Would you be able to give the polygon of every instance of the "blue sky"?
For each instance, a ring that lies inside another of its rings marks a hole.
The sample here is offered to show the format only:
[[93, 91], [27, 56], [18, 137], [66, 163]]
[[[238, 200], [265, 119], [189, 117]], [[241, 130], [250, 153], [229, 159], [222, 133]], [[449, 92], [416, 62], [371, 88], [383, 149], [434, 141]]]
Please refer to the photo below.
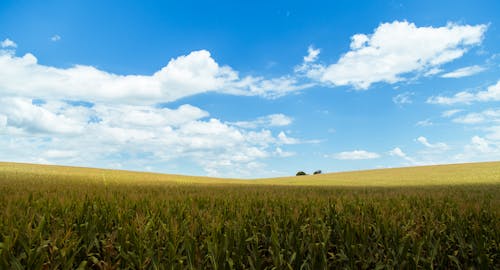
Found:
[[235, 1], [177, 1], [1, 1], [0, 7], [0, 160], [112, 168], [184, 174], [250, 178], [292, 175], [299, 170], [310, 172], [319, 169], [328, 172], [378, 168], [493, 160], [500, 160], [500, 21], [498, 1], [273, 1], [239, 3]]

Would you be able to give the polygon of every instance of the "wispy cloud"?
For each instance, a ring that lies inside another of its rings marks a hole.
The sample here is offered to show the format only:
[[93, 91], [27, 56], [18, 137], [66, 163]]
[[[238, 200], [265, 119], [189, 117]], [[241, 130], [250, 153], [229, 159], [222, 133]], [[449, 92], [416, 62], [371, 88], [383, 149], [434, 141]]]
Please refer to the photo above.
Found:
[[470, 66], [457, 69], [451, 72], [441, 75], [441, 77], [446, 78], [458, 78], [470, 76], [474, 75], [481, 72], [485, 70], [485, 68], [477, 65], [473, 65], [475, 66]]
[[433, 124], [433, 123], [430, 119], [426, 119], [424, 120], [419, 121], [414, 125], [424, 127], [432, 126]]
[[378, 154], [373, 152], [369, 152], [364, 150], [355, 150], [351, 151], [347, 151], [338, 153], [331, 155], [333, 158], [341, 160], [356, 160], [375, 159], [380, 157], [380, 155]]
[[474, 92], [464, 91], [459, 92], [454, 95], [450, 97], [442, 96], [433, 96], [427, 99], [427, 103], [434, 104], [445, 105], [460, 104], [458, 103], [468, 104], [473, 102], [477, 102], [500, 101], [500, 79], [496, 84], [489, 86], [486, 90]]
[[469, 113], [465, 115], [458, 117], [454, 118], [452, 121], [456, 123], [467, 124], [478, 124], [488, 122], [500, 122], [500, 109], [489, 109], [481, 112], [477, 112]]
[[451, 109], [453, 110], [449, 110], [442, 112], [441, 116], [447, 118], [452, 116], [458, 113], [464, 111], [460, 109]]
[[273, 127], [277, 127], [290, 125], [293, 121], [294, 120], [290, 117], [283, 114], [271, 114], [273, 115], [269, 115], [261, 117], [260, 117], [252, 121], [242, 121], [234, 122], [233, 125], [244, 128], [250, 128]]
[[405, 92], [400, 94], [399, 94], [393, 97], [392, 101], [396, 104], [399, 105], [410, 104], [412, 103], [412, 99], [410, 98], [415, 94], [411, 92]]
[[433, 144], [428, 141], [426, 137], [421, 136], [416, 139], [416, 141], [417, 141], [426, 147], [430, 149], [440, 150], [443, 151], [449, 149], [449, 146], [445, 143], [442, 142], [434, 143]]

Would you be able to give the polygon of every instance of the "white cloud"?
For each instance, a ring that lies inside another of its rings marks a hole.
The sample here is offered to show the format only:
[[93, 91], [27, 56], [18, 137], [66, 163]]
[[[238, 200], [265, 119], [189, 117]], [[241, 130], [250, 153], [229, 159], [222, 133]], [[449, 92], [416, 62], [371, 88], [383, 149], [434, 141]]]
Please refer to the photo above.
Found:
[[17, 46], [17, 44], [13, 41], [7, 38], [1, 42], [0, 43], [0, 47], [3, 48], [16, 48]]
[[398, 147], [395, 148], [388, 153], [392, 156], [396, 156], [404, 158], [406, 157], [406, 154]]
[[450, 105], [459, 103], [463, 103], [468, 104], [473, 102], [477, 102], [500, 101], [500, 80], [495, 84], [490, 86], [484, 91], [473, 92], [465, 91], [459, 92], [451, 97], [439, 96], [433, 96], [427, 99], [427, 103], [433, 104], [446, 105]]
[[483, 153], [485, 153], [492, 152], [492, 148], [490, 146], [490, 142], [489, 142], [485, 139], [478, 136], [473, 136], [471, 139], [471, 143], [469, 146], [471, 150], [477, 151]]
[[284, 151], [279, 147], [277, 147], [275, 151], [275, 155], [279, 156], [280, 157], [290, 157], [295, 155], [295, 153], [294, 152], [290, 152]]
[[50, 159], [64, 159], [73, 158], [79, 155], [78, 154], [76, 151], [60, 150], [49, 150], [44, 153], [44, 157]]
[[428, 142], [427, 138], [422, 136], [421, 136], [416, 139], [416, 140], [426, 147], [432, 149], [443, 151], [449, 149], [449, 147], [447, 144], [440, 142], [432, 144]]
[[185, 97], [211, 91], [239, 95], [257, 95], [267, 97], [276, 97], [284, 95], [290, 92], [301, 90], [312, 86], [312, 84], [300, 84], [296, 78], [288, 76], [268, 79], [249, 76], [240, 79], [238, 72], [227, 66], [220, 66], [206, 50], [194, 51], [188, 54], [170, 60], [166, 66], [151, 75], [120, 75], [107, 72], [91, 66], [76, 65], [69, 68], [58, 68], [39, 64], [37, 58], [29, 53], [21, 57], [16, 56], [12, 51], [0, 50], [0, 93], [4, 96], [21, 96], [30, 98], [83, 100], [97, 102], [137, 104], [150, 104], [173, 101]]
[[355, 160], [374, 159], [378, 158], [381, 156], [378, 154], [373, 152], [369, 152], [364, 150], [353, 150], [355, 151], [350, 151], [342, 152], [335, 154], [332, 156], [336, 159], [343, 160]]
[[308, 55], [303, 57], [304, 62], [308, 63], [316, 61], [320, 53], [320, 49], [315, 49], [312, 45], [308, 47]]
[[0, 98], [0, 114], [3, 114], [7, 118], [6, 122], [8, 126], [26, 131], [26, 132], [39, 133], [77, 134], [82, 132], [83, 128], [77, 120], [69, 118], [64, 115], [58, 114], [41, 107], [32, 104], [31, 100], [20, 98]]
[[452, 109], [454, 110], [450, 110], [444, 111], [441, 115], [442, 117], [446, 117], [447, 118], [452, 116], [460, 112], [462, 112], [462, 110], [458, 109]]
[[492, 141], [482, 137], [476, 135], [471, 138], [470, 143], [465, 145], [462, 153], [457, 154], [454, 158], [461, 161], [479, 161], [494, 160], [500, 158], [500, 148], [498, 142]]
[[389, 150], [389, 155], [399, 157], [407, 161], [411, 164], [416, 165], [421, 163], [418, 162], [413, 158], [407, 155], [401, 148], [397, 147], [395, 147], [395, 148], [390, 151]]
[[453, 122], [464, 124], [477, 124], [487, 122], [500, 122], [500, 109], [488, 109], [481, 112], [479, 112], [469, 113], [463, 116], [459, 117], [453, 119]]
[[476, 124], [485, 121], [484, 116], [480, 113], [470, 113], [466, 115], [461, 117], [454, 118], [452, 121], [456, 123], [467, 124]]
[[283, 144], [297, 144], [301, 142], [298, 139], [289, 137], [282, 131], [278, 134], [278, 135], [279, 142]]
[[246, 128], [272, 127], [286, 126], [291, 124], [293, 120], [293, 119], [283, 114], [273, 114], [266, 116], [257, 118], [256, 120], [250, 121], [240, 121], [233, 123], [235, 125], [239, 127]]
[[433, 125], [432, 121], [428, 119], [426, 119], [424, 120], [418, 121], [416, 124], [416, 126], [426, 127], [431, 126]]
[[316, 65], [309, 66], [309, 70], [305, 72], [310, 78], [338, 86], [350, 85], [358, 89], [366, 89], [377, 82], [395, 83], [406, 79], [402, 75], [412, 72], [420, 72], [430, 74], [436, 74], [440, 65], [454, 60], [461, 57], [471, 47], [480, 44], [487, 28], [486, 24], [477, 26], [451, 24], [441, 27], [417, 27], [414, 23], [395, 21], [394, 22], [380, 24], [371, 35], [359, 34], [353, 35], [351, 39], [350, 51], [346, 53], [334, 64], [328, 66]]
[[[181, 161], [193, 163], [212, 175], [235, 176], [259, 176], [252, 173], [252, 168], [259, 167], [263, 173], [265, 165], [262, 161], [271, 156], [286, 157], [294, 154], [283, 149], [283, 145], [300, 143], [298, 139], [288, 137], [283, 131], [276, 136], [266, 129], [255, 131], [244, 128], [212, 118], [207, 120], [208, 112], [196, 107], [186, 104], [175, 109], [133, 105], [104, 104], [98, 103], [87, 106], [78, 106], [74, 103], [49, 100], [35, 102], [31, 99], [16, 97], [0, 98], [0, 159], [5, 160], [48, 163], [55, 162], [62, 164], [104, 167], [115, 167], [118, 163], [130, 169], [143, 169], [154, 164], [169, 164]], [[274, 125], [286, 124], [286, 117], [272, 115], [266, 119]]]
[[411, 92], [405, 92], [400, 94], [399, 94], [393, 97], [392, 101], [396, 104], [399, 105], [407, 104], [411, 104], [412, 102], [411, 97], [415, 94]]
[[53, 35], [50, 39], [52, 42], [56, 42], [62, 39], [61, 38], [60, 36], [56, 34], [57, 35]]
[[440, 73], [443, 72], [443, 69], [437, 68], [432, 68], [430, 69], [424, 73], [425, 78], [426, 77], [429, 77]]
[[485, 68], [477, 65], [473, 65], [475, 66], [471, 66], [460, 68], [451, 72], [441, 75], [441, 77], [446, 78], [458, 78], [470, 76], [474, 75], [481, 72], [485, 70]]

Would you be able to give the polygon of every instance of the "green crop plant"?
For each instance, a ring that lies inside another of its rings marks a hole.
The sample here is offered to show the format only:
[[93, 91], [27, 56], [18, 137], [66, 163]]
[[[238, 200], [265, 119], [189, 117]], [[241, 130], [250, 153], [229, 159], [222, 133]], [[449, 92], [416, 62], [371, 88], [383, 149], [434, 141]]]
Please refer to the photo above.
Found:
[[377, 269], [395, 268], [418, 269], [500, 269], [500, 183], [419, 186], [357, 187], [321, 186], [300, 186], [220, 183], [206, 183], [190, 184], [147, 179], [147, 174], [137, 178], [120, 181], [124, 176], [108, 175], [104, 184], [101, 172], [87, 178], [69, 170], [62, 173], [0, 173], [0, 269]]

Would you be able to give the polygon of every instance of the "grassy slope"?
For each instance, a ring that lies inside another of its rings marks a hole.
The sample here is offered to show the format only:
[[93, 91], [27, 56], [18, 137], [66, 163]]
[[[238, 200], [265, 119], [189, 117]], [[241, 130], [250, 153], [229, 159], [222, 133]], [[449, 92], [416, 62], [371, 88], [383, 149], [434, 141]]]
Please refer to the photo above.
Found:
[[397, 168], [347, 172], [335, 173], [311, 176], [291, 177], [261, 179], [257, 181], [262, 184], [307, 185], [355, 186], [417, 186], [424, 185], [428, 186], [439, 185], [489, 184], [500, 184], [500, 162], [485, 162], [481, 163], [474, 163], [443, 165]]
[[385, 169], [334, 173], [311, 176], [270, 178], [266, 179], [246, 180], [201, 177], [161, 174], [99, 169], [75, 167], [40, 165], [0, 162], [0, 179], [4, 177], [24, 179], [47, 179], [70, 181], [101, 182], [105, 184], [124, 183], [177, 184], [252, 184], [275, 185], [311, 185], [342, 186], [400, 186], [476, 184], [500, 184], [500, 162], [469, 163], [465, 164], [442, 165]]

